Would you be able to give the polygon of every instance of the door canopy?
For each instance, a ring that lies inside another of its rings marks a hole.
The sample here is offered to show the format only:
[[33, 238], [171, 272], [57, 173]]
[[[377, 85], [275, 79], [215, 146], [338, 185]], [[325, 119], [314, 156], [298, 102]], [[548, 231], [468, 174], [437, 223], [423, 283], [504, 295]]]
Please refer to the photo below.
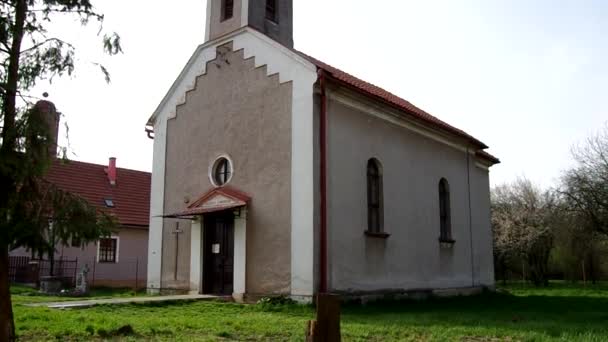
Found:
[[185, 218], [203, 215], [203, 214], [216, 212], [243, 207], [247, 205], [251, 200], [250, 196], [238, 190], [228, 187], [223, 187], [210, 190], [190, 205], [183, 211], [163, 216], [166, 218]]

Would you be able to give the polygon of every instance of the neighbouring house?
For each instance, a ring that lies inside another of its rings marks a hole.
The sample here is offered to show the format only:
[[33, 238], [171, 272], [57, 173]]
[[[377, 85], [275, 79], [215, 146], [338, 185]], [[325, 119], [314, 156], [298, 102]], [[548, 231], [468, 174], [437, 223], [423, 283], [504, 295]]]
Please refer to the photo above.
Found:
[[489, 168], [500, 161], [485, 151], [486, 144], [391, 93], [293, 49], [292, 0], [208, 0], [205, 42], [199, 46], [148, 122], [148, 133], [154, 140], [148, 270], [148, 291], [185, 292], [230, 295], [239, 300], [266, 295], [287, 295], [309, 301], [315, 294], [329, 292], [351, 295], [424, 290], [456, 293], [494, 286], [492, 235], [490, 223]]
[[[49, 182], [64, 190], [80, 196], [96, 207], [115, 216], [120, 228], [109, 237], [102, 239], [83, 248], [68, 246], [57, 246], [55, 256], [55, 268], [69, 267], [63, 271], [64, 275], [71, 276], [87, 264], [89, 270], [88, 277], [89, 284], [93, 286], [128, 287], [145, 287], [146, 279], [151, 173], [116, 167], [116, 158], [110, 158], [107, 166], [76, 161], [54, 160], [45, 178]], [[20, 247], [10, 253], [10, 257], [39, 257]], [[53, 104], [47, 101], [47, 114], [58, 118]], [[53, 125], [55, 138], [58, 131], [58, 124]]]

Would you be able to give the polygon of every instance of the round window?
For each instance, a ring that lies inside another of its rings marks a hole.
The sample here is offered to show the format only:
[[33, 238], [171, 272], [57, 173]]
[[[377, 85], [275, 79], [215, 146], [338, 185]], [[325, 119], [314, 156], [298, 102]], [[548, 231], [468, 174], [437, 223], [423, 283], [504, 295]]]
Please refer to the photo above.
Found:
[[223, 186], [229, 182], [232, 176], [232, 165], [229, 159], [225, 157], [220, 157], [215, 161], [213, 166], [211, 175], [213, 183], [217, 186]]

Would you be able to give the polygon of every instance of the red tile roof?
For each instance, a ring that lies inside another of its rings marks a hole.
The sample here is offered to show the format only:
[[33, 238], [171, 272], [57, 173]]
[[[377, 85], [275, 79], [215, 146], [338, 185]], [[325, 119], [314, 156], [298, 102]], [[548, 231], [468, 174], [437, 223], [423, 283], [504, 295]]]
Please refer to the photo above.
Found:
[[[56, 160], [51, 167], [45, 179], [63, 190], [79, 195], [93, 205], [116, 216], [121, 226], [126, 226], [147, 229], [149, 225], [149, 217], [151, 174], [147, 172], [117, 168], [117, 181], [115, 186], [110, 185], [106, 172], [107, 166], [76, 161], [70, 161]], [[105, 199], [112, 199], [115, 208], [108, 208], [105, 204]]]
[[316, 67], [324, 72], [333, 79], [366, 95], [377, 99], [387, 103], [409, 114], [415, 119], [417, 119], [425, 123], [464, 138], [476, 145], [481, 149], [487, 148], [487, 145], [461, 130], [450, 125], [401, 98], [379, 87], [367, 82], [305, 54], [294, 50], [297, 53], [315, 65]]

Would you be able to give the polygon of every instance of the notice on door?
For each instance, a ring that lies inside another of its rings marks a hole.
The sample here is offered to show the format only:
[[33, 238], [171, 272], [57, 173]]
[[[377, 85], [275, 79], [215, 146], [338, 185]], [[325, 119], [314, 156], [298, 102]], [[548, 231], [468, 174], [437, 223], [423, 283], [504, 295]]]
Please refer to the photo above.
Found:
[[220, 254], [220, 244], [213, 244], [212, 247], [212, 253], [215, 254]]

